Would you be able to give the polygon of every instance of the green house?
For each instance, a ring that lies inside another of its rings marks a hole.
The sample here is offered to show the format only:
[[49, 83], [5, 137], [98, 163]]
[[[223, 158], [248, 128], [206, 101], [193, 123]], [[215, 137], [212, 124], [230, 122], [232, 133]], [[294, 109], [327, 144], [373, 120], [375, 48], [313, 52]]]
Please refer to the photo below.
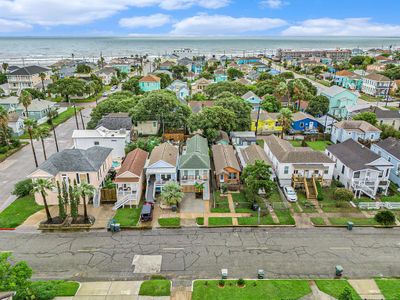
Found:
[[148, 92], [158, 90], [162, 89], [161, 88], [161, 79], [158, 77], [154, 75], [149, 75], [142, 77], [139, 81], [139, 85], [140, 89], [144, 92]]
[[329, 109], [328, 113], [333, 116], [340, 118], [347, 118], [349, 114], [349, 109], [357, 105], [358, 95], [348, 90], [335, 85], [325, 89], [321, 93], [322, 96], [326, 96], [329, 100]]

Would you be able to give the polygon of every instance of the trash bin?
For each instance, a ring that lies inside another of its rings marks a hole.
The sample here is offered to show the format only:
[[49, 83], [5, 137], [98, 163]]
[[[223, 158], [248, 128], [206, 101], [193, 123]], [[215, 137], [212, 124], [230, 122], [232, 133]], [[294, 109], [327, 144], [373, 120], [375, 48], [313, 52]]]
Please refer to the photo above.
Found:
[[253, 211], [257, 211], [259, 207], [259, 204], [255, 202], [252, 204], [252, 209]]
[[347, 221], [347, 228], [348, 230], [352, 230], [354, 225], [354, 223], [350, 221]]
[[265, 275], [265, 274], [264, 270], [260, 269], [258, 271], [258, 277], [257, 275], [258, 279], [264, 279]]
[[227, 279], [228, 275], [228, 270], [226, 269], [221, 269], [221, 278], [223, 279]]
[[339, 265], [338, 264], [335, 268], [335, 272], [336, 276], [342, 276], [343, 272], [343, 267]]
[[120, 223], [115, 223], [114, 226], [114, 232], [119, 232], [121, 230], [120, 227]]

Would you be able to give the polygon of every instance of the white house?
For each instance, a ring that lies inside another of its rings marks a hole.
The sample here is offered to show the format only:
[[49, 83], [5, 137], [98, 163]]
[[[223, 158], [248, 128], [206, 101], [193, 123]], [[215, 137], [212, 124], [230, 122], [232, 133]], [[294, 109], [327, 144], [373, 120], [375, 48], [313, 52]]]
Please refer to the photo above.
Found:
[[163, 143], [163, 144], [156, 146], [151, 153], [145, 167], [146, 171], [145, 171], [147, 183], [146, 197], [146, 201], [154, 201], [154, 197], [156, 193], [160, 193], [163, 187], [167, 182], [172, 181], [177, 181], [177, 168], [179, 152], [178, 148], [168, 143]]
[[359, 143], [351, 139], [349, 139], [341, 143], [333, 145], [331, 145], [326, 149], [326, 153], [335, 163], [334, 178], [342, 183], [347, 188], [353, 191], [356, 197], [360, 197], [364, 194], [374, 199], [377, 193], [381, 193], [386, 194], [390, 183], [389, 178], [390, 172], [393, 167], [393, 164]]
[[103, 84], [105, 85], [109, 85], [111, 84], [111, 80], [112, 78], [117, 76], [117, 72], [115, 68], [110, 66], [107, 66], [99, 70], [95, 73], [102, 81]]
[[259, 107], [262, 101], [263, 100], [254, 93], [255, 92], [249, 91], [248, 92], [244, 94], [241, 98], [245, 100], [247, 102], [252, 105], [252, 110], [254, 111], [258, 110]]
[[175, 93], [177, 97], [181, 102], [186, 104], [186, 100], [188, 96], [189, 98], [190, 92], [187, 83], [180, 80], [175, 80], [167, 87], [165, 88]]
[[363, 82], [362, 86], [361, 91], [367, 94], [377, 97], [386, 97], [386, 95], [388, 95], [390, 87], [390, 79], [386, 76], [375, 73], [371, 73], [363, 78]]
[[272, 169], [279, 181], [280, 186], [291, 185], [297, 185], [306, 180], [310, 180], [314, 177], [320, 180], [321, 184], [326, 186], [330, 185], [332, 178], [334, 166], [334, 162], [325, 154], [319, 151], [315, 151], [308, 147], [294, 147], [289, 142], [274, 135], [271, 135], [262, 137], [264, 141], [264, 150], [266, 153], [268, 158], [271, 162]]
[[347, 141], [345, 140], [351, 139], [355, 141], [366, 141], [373, 142], [379, 140], [381, 132], [378, 128], [365, 121], [359, 120], [344, 120], [333, 124], [331, 135], [331, 140], [333, 143], [342, 142]]
[[25, 118], [17, 113], [16, 112], [12, 112], [8, 114], [8, 128], [9, 126], [12, 130], [14, 135], [19, 136], [23, 134], [24, 132], [24, 122]]
[[72, 137], [74, 144], [74, 148], [79, 149], [87, 149], [94, 146], [99, 146], [113, 149], [112, 154], [113, 159], [122, 159], [125, 155], [125, 147], [130, 141], [130, 136], [129, 132], [125, 129], [115, 130], [109, 130], [103, 127], [100, 127], [94, 130], [74, 130]]
[[389, 137], [384, 140], [382, 140], [375, 144], [371, 144], [371, 150], [394, 165], [394, 168], [391, 170], [389, 179], [400, 187], [400, 140], [393, 137]]

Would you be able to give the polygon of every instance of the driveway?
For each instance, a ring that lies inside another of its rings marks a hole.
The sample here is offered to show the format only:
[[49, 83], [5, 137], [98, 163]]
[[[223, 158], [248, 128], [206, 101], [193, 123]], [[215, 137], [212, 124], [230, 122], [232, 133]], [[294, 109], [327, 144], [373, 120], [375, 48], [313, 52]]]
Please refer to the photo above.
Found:
[[204, 200], [195, 198], [195, 193], [185, 193], [185, 195], [180, 205], [180, 212], [185, 213], [204, 213], [205, 209]]

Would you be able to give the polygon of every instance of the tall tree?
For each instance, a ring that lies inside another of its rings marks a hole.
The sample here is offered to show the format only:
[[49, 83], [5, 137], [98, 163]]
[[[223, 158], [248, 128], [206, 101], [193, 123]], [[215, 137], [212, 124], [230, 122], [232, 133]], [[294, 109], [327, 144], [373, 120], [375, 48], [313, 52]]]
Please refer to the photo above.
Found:
[[33, 135], [36, 140], [41, 141], [44, 157], [45, 162], [47, 159], [46, 149], [45, 146], [44, 139], [49, 136], [49, 129], [46, 127], [38, 126], [40, 127], [35, 128], [33, 132]]
[[58, 153], [59, 151], [59, 149], [57, 137], [56, 133], [53, 119], [57, 116], [58, 116], [58, 112], [56, 110], [52, 109], [50, 110], [49, 110], [47, 114], [48, 122], [50, 125], [52, 129], [55, 142], [56, 150]]
[[177, 183], [172, 181], [165, 184], [162, 191], [160, 196], [163, 202], [171, 206], [178, 205], [182, 200], [184, 196], [184, 194], [182, 191], [182, 187]]
[[30, 119], [29, 118], [24, 120], [25, 129], [28, 133], [33, 154], [35, 163], [35, 166], [38, 167], [38, 163], [34, 145], [33, 142], [33, 136], [34, 130], [36, 126], [36, 120]]
[[46, 78], [46, 74], [44, 72], [41, 72], [40, 74], [39, 72], [39, 76], [41, 80], [42, 88], [43, 93], [45, 93], [45, 89], [44, 82]]
[[[276, 87], [274, 93], [275, 97], [279, 99], [282, 102], [285, 96], [287, 96], [288, 92], [288, 87], [286, 83], [284, 82], [280, 82]], [[289, 102], [288, 105], [289, 107]]]
[[4, 138], [4, 142], [7, 146], [9, 143], [9, 130], [8, 123], [9, 119], [8, 118], [8, 114], [6, 110], [1, 106], [0, 107], [0, 126], [3, 138]]
[[310, 100], [307, 108], [307, 112], [316, 117], [322, 116], [326, 114], [329, 110], [329, 100], [326, 96], [320, 95], [319, 96], [315, 96]]
[[63, 221], [66, 217], [66, 213], [64, 200], [63, 193], [63, 192], [61, 188], [60, 183], [61, 182], [57, 181], [57, 188], [58, 194], [57, 196], [58, 200], [59, 216]]
[[231, 96], [231, 97], [220, 97], [215, 101], [214, 105], [224, 107], [222, 108], [228, 109], [235, 113], [235, 126], [232, 130], [241, 131], [246, 131], [250, 129], [251, 123], [251, 112], [252, 108], [250, 104], [246, 101], [240, 97]]
[[23, 106], [25, 109], [26, 117], [29, 118], [28, 109], [32, 102], [32, 95], [28, 91], [24, 90], [23, 89], [19, 97], [19, 104], [23, 105]]
[[254, 164], [250, 164], [245, 167], [243, 171], [241, 176], [243, 181], [248, 189], [254, 194], [258, 194], [259, 190], [263, 190], [267, 195], [271, 192], [274, 185], [271, 179], [271, 167], [267, 165], [264, 161], [260, 161], [256, 160]]
[[5, 62], [2, 63], [2, 68], [4, 73], [7, 73], [7, 70], [9, 66], [9, 64]]
[[42, 197], [45, 208], [47, 220], [48, 224], [52, 222], [52, 218], [50, 213], [49, 208], [46, 197], [48, 195], [47, 191], [52, 189], [54, 188], [54, 184], [50, 181], [46, 179], [40, 178], [33, 181], [33, 191], [36, 193], [40, 193]]
[[83, 201], [84, 213], [84, 219], [85, 223], [89, 223], [89, 219], [87, 211], [87, 201], [94, 196], [95, 192], [95, 187], [86, 182], [82, 182], [79, 187], [80, 191], [80, 194]]
[[277, 101], [277, 100], [274, 96], [270, 95], [266, 95], [261, 103], [261, 108], [268, 112], [278, 112], [281, 108], [281, 103]]
[[85, 90], [85, 84], [83, 81], [76, 78], [63, 78], [58, 80], [52, 84], [48, 86], [48, 89], [53, 93], [60, 94], [63, 98], [64, 96], [65, 101], [69, 103], [70, 101], [70, 97], [74, 95], [81, 96], [84, 94]]
[[296, 78], [293, 82], [293, 94], [292, 96], [295, 101], [297, 100], [297, 109], [300, 109], [301, 103], [301, 101], [306, 99], [307, 97], [307, 92], [308, 94], [307, 88], [303, 83], [303, 82], [297, 79]]
[[282, 140], [284, 136], [284, 132], [289, 128], [292, 121], [292, 111], [288, 108], [282, 108], [279, 112], [278, 119], [280, 124], [282, 128], [281, 135]]

